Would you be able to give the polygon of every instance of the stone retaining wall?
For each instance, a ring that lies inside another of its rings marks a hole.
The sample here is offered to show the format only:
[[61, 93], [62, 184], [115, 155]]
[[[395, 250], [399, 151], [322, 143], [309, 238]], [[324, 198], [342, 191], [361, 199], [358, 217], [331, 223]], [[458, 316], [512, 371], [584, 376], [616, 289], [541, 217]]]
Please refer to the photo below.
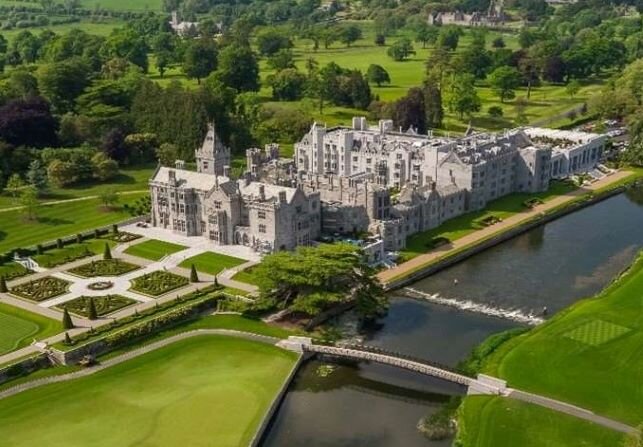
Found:
[[7, 365], [0, 368], [0, 384], [4, 383], [10, 380], [18, 378], [23, 375], [28, 374], [40, 369], [46, 368], [51, 366], [51, 363], [45, 354], [41, 354], [22, 359]]

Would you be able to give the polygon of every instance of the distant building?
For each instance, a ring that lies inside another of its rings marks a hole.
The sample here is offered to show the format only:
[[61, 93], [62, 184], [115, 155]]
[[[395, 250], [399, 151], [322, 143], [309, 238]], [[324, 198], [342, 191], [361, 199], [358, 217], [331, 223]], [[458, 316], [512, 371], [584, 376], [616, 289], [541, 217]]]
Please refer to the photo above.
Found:
[[170, 26], [174, 32], [181, 36], [187, 35], [191, 35], [195, 36], [198, 32], [198, 22], [187, 22], [178, 20], [178, 15], [177, 11], [172, 11], [171, 16]]
[[486, 12], [476, 11], [472, 13], [465, 13], [458, 10], [451, 12], [430, 12], [428, 18], [428, 24], [437, 26], [444, 25], [452, 25], [474, 27], [503, 26], [507, 18], [504, 12], [504, 4], [503, 0], [491, 0], [488, 8]]

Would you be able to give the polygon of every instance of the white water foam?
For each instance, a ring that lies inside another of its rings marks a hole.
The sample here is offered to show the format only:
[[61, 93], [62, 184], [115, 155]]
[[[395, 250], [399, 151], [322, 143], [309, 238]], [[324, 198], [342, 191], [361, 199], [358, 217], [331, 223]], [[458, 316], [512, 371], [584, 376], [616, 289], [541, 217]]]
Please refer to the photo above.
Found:
[[442, 297], [438, 294], [432, 294], [409, 287], [402, 289], [408, 297], [425, 300], [440, 305], [456, 308], [460, 310], [506, 319], [530, 325], [537, 325], [545, 322], [544, 318], [531, 314], [527, 314], [520, 310], [516, 309], [507, 309], [491, 306], [486, 304], [478, 303], [468, 300], [460, 300]]

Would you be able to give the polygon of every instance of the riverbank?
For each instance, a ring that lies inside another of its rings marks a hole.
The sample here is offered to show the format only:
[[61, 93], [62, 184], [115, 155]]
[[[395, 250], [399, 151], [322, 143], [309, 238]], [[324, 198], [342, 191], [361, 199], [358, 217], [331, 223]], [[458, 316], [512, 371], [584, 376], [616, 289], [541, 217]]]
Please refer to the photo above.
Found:
[[643, 177], [643, 169], [629, 169], [625, 171], [619, 171], [592, 184], [564, 194], [532, 208], [511, 216], [498, 223], [463, 236], [447, 245], [429, 251], [391, 269], [380, 272], [378, 277], [388, 290], [402, 287], [463, 259], [524, 232], [531, 228], [540, 225], [583, 207], [604, 199], [621, 191], [625, 186]]
[[[503, 344], [486, 358], [482, 368], [483, 372], [505, 379], [512, 386], [566, 401], [635, 426], [643, 423], [643, 385], [643, 358], [640, 354], [640, 348], [643, 344], [643, 309], [640, 292], [643, 288], [643, 255], [640, 255], [630, 268], [603, 291], [594, 297], [580, 301], [561, 312], [546, 323]], [[538, 447], [587, 445], [612, 447], [622, 442], [623, 436], [588, 423], [559, 416], [550, 411], [523, 402], [507, 403], [496, 398], [472, 396], [466, 398], [459, 412], [459, 427], [458, 442], [465, 446], [488, 446], [521, 445]]]

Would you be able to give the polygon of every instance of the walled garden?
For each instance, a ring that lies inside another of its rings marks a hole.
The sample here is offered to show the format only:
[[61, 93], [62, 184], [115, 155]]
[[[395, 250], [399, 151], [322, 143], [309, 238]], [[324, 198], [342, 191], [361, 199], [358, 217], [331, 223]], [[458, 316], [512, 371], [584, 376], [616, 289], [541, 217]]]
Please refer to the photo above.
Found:
[[161, 296], [171, 291], [188, 285], [189, 281], [187, 278], [179, 275], [164, 271], [156, 271], [136, 278], [131, 281], [132, 285], [131, 290], [145, 295], [154, 296]]
[[11, 294], [34, 301], [41, 302], [63, 294], [67, 292], [70, 283], [61, 279], [49, 276], [30, 281], [14, 287], [11, 290]]

